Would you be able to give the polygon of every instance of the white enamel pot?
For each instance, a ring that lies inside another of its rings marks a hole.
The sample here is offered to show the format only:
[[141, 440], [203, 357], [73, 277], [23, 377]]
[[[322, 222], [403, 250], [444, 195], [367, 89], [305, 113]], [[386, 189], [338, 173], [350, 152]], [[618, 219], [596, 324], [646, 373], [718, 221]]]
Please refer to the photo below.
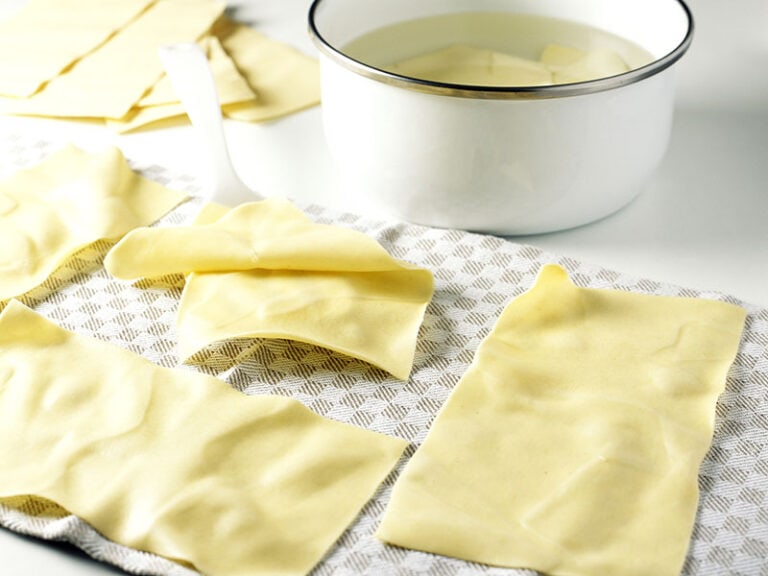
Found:
[[[668, 148], [674, 105], [673, 67], [692, 41], [693, 21], [688, 7], [680, 0], [314, 0], [309, 12], [310, 33], [320, 53], [323, 122], [326, 138], [353, 207], [421, 224], [507, 235], [538, 233], [575, 227], [603, 217], [623, 207], [645, 188]], [[481, 11], [532, 13], [591, 25], [634, 42], [654, 56], [650, 64], [613, 77], [569, 84], [528, 87], [495, 87], [445, 84], [395, 75], [345, 55], [344, 46], [364, 33], [395, 22], [445, 13]]]

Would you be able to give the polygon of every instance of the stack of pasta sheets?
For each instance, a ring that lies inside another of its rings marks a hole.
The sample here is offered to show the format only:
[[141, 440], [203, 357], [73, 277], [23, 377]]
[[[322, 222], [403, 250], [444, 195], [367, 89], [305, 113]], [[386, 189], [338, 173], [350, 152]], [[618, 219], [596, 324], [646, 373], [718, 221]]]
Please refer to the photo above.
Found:
[[165, 44], [197, 42], [205, 49], [212, 68], [224, 114], [229, 117], [246, 121], [267, 121], [316, 104], [319, 100], [319, 76], [316, 60], [287, 45], [271, 40], [254, 29], [229, 21], [224, 14], [225, 3], [213, 0], [32, 0], [0, 24], [0, 114], [39, 116], [102, 122], [117, 132], [125, 132], [174, 120], [185, 114], [162, 70], [157, 48]]
[[[322, 416], [409, 441], [406, 461], [427, 437], [436, 416], [471, 364], [476, 352], [509, 302], [530, 289], [544, 264], [556, 263], [565, 268], [576, 285], [646, 294], [693, 297], [729, 302], [747, 309], [747, 320], [741, 344], [717, 407], [713, 443], [699, 472], [700, 499], [694, 531], [682, 573], [687, 576], [741, 575], [758, 576], [765, 573], [768, 550], [768, 352], [768, 310], [719, 293], [690, 289], [633, 277], [500, 238], [368, 219], [312, 206], [303, 207], [316, 221], [348, 226], [372, 236], [393, 255], [433, 271], [436, 290], [420, 332], [414, 369], [406, 382], [359, 361], [309, 344], [279, 340], [241, 340], [210, 345], [197, 359], [196, 367], [181, 367], [221, 378], [247, 395], [276, 394], [297, 399]], [[139, 287], [110, 278], [101, 264], [110, 246], [101, 242], [78, 253], [43, 284], [22, 297], [22, 303], [66, 329], [115, 344], [164, 367], [178, 367], [175, 315], [184, 278], [169, 276]], [[481, 574], [500, 576], [531, 574], [527, 570], [499, 568], [383, 544], [376, 536], [400, 470], [389, 478], [312, 573], [318, 575], [384, 574], [454, 576]], [[33, 500], [0, 506], [0, 524], [18, 532], [72, 542], [96, 558], [136, 573], [187, 576], [195, 572], [162, 558], [111, 543], [76, 516], [51, 514], [44, 502]], [[0, 142], [4, 174], [39, 161], [54, 149], [48, 144], [15, 136]], [[134, 159], [131, 166], [146, 176], [194, 196], [199, 189], [195, 179]], [[163, 220], [167, 225], [189, 220], [196, 209], [194, 202], [180, 205]]]

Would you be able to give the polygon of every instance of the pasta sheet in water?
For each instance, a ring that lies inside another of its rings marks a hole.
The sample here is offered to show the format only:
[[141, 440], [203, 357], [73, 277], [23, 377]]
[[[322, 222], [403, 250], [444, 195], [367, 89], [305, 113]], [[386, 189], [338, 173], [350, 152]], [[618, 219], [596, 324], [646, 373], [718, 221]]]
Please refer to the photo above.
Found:
[[494, 565], [532, 568], [552, 575], [675, 576], [682, 570], [696, 515], [698, 497], [697, 472], [712, 440], [716, 403], [739, 345], [746, 311], [735, 305], [699, 299], [655, 296], [576, 287], [559, 266], [546, 266], [532, 289], [510, 303], [478, 350], [475, 359], [437, 417], [427, 437], [398, 479], [378, 536], [388, 543]]
[[295, 399], [273, 396], [246, 396], [219, 380], [199, 373], [161, 368], [140, 357], [109, 344], [67, 332], [14, 300], [0, 314], [0, 462], [0, 501], [26, 495], [53, 502], [86, 521], [107, 538], [133, 548], [157, 554], [212, 576], [302, 575], [310, 571], [353, 520], [397, 462], [407, 442], [318, 416]]

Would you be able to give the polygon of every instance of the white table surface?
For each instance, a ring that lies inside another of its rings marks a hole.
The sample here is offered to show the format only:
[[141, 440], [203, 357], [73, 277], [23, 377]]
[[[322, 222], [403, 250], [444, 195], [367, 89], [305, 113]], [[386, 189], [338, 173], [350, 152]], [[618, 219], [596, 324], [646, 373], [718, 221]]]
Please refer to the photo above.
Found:
[[[688, 0], [697, 24], [692, 48], [677, 65], [677, 105], [671, 145], [663, 165], [646, 191], [622, 211], [590, 225], [568, 231], [512, 239], [556, 253], [637, 276], [699, 289], [719, 291], [768, 308], [768, 3], [764, 0]], [[247, 182], [264, 193], [344, 208], [337, 177], [324, 143], [320, 109], [316, 107], [270, 124], [250, 124], [228, 121], [226, 127], [235, 166]], [[110, 143], [120, 146], [127, 156], [145, 159], [184, 173], [197, 174], [205, 162], [188, 125], [117, 136], [99, 126], [41, 119], [0, 117], [0, 134], [19, 131], [50, 141], [70, 141], [85, 147]], [[94, 561], [66, 546], [43, 543], [0, 529], [0, 573], [6, 576], [97, 576], [123, 573], [117, 569]], [[306, 13], [311, 0], [229, 0], [232, 15], [276, 39], [290, 43], [309, 53], [315, 52], [307, 34]], [[0, 0], [0, 19], [24, 5], [25, 0]]]

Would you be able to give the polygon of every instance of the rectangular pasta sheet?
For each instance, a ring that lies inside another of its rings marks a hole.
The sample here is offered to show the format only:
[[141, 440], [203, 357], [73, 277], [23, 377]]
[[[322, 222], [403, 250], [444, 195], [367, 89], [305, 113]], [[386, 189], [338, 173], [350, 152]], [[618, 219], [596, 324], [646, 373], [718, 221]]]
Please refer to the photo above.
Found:
[[716, 402], [738, 348], [746, 312], [735, 305], [700, 299], [655, 296], [575, 287], [560, 266], [544, 266], [534, 287], [508, 304], [489, 336], [482, 343], [470, 367], [435, 420], [429, 434], [396, 482], [389, 507], [377, 535], [387, 543], [499, 566], [531, 568], [556, 576], [677, 576], [682, 569], [695, 520], [698, 498], [698, 470], [712, 440]]
[[0, 500], [29, 495], [49, 500], [85, 520], [107, 538], [134, 549], [152, 552], [212, 576], [299, 575], [309, 572], [353, 520], [397, 462], [406, 442], [318, 416], [296, 400], [275, 396], [248, 397], [211, 376], [157, 367], [147, 360], [109, 344], [65, 331], [14, 300], [0, 314], [0, 462]]
[[136, 17], [156, 0], [78, 0], [74, 2], [62, 0], [30, 0], [21, 10], [10, 18], [0, 23], [0, 95], [15, 97], [28, 97], [38, 91], [45, 83], [58, 75], [75, 61], [97, 48], [116, 32]]

